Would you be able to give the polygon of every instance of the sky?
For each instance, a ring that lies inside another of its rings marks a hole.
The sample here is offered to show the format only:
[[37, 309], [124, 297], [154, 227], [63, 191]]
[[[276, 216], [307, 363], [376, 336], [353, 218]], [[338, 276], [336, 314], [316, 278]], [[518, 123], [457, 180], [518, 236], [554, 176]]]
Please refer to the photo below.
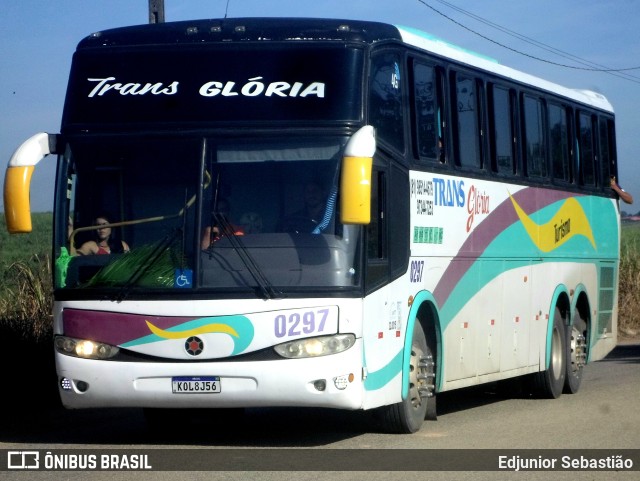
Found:
[[[620, 205], [628, 214], [640, 211], [640, 75], [640, 68], [621, 72], [602, 72], [563, 67], [555, 64], [586, 67], [574, 59], [612, 69], [624, 69], [640, 67], [640, 0], [510, 0], [246, 0], [164, 0], [166, 22], [227, 17], [319, 17], [378, 21], [417, 28], [465, 48], [493, 58], [503, 64], [568, 87], [593, 90], [605, 95], [614, 107], [616, 118], [619, 182], [636, 199], [633, 205]], [[4, 183], [5, 163], [24, 140], [39, 132], [59, 133], [60, 125], [72, 55], [79, 41], [94, 32], [111, 28], [148, 23], [148, 0], [0, 0], [0, 180]], [[34, 212], [52, 211], [56, 157], [48, 156], [36, 167], [31, 186], [31, 207]], [[0, 212], [5, 209], [0, 198]]]

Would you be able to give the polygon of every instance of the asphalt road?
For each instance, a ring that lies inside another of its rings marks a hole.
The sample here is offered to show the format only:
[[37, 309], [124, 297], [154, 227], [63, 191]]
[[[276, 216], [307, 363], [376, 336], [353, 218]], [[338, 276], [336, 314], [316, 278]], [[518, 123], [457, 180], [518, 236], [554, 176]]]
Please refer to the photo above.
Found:
[[[369, 413], [287, 408], [250, 410], [239, 416], [229, 412], [216, 416], [209, 412], [193, 412], [164, 423], [160, 430], [150, 430], [140, 409], [67, 411], [46, 396], [36, 401], [30, 397], [14, 403], [0, 415], [0, 450], [70, 450], [91, 449], [100, 452], [117, 448], [138, 454], [147, 449], [167, 449], [167, 453], [182, 449], [199, 449], [205, 457], [210, 449], [251, 449], [258, 458], [262, 449], [286, 449], [287, 455], [297, 455], [292, 449], [331, 450], [366, 449], [395, 449], [398, 454], [412, 454], [414, 449], [485, 449], [504, 450], [539, 449], [570, 450], [601, 449], [640, 449], [640, 341], [620, 344], [605, 360], [588, 365], [580, 392], [553, 400], [533, 399], [517, 393], [509, 395], [495, 385], [440, 394], [438, 398], [438, 420], [426, 422], [418, 433], [411, 435], [392, 435], [381, 433], [377, 428], [375, 417]], [[418, 479], [497, 479], [508, 476], [530, 479], [639, 479], [638, 472], [581, 471], [577, 472], [423, 472], [418, 472]], [[155, 479], [181, 479], [179, 473], [164, 472], [144, 473], [109, 472], [65, 473], [65, 479]], [[206, 472], [189, 472], [188, 479], [284, 479], [272, 472], [217, 472], [209, 466]], [[362, 479], [363, 473], [302, 471], [295, 475], [295, 480], [318, 479], [346, 480]], [[61, 479], [59, 472], [28, 472], [0, 472], [1, 479]], [[405, 479], [406, 473], [377, 471], [366, 474], [366, 480]], [[20, 395], [5, 376], [3, 398], [10, 399]], [[366, 468], [354, 456], [355, 469]], [[337, 452], [325, 457], [328, 462], [335, 461]], [[291, 473], [286, 473], [285, 479], [294, 479]], [[473, 456], [475, 451], [461, 451]]]

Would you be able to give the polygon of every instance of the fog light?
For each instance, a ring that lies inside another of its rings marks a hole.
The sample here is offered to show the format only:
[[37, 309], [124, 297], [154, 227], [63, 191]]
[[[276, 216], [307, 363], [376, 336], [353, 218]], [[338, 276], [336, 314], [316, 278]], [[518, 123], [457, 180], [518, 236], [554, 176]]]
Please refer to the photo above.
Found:
[[326, 380], [315, 380], [313, 384], [316, 390], [320, 391], [324, 391], [326, 388]]
[[81, 392], [85, 392], [87, 391], [89, 387], [88, 383], [87, 383], [83, 381], [77, 381], [76, 384], [77, 390]]
[[354, 378], [355, 378], [353, 374], [351, 373], [349, 373], [351, 374], [338, 376], [334, 378], [334, 384], [337, 389], [342, 390], [346, 389], [349, 383], [353, 382]]
[[72, 383], [70, 379], [66, 378], [62, 378], [60, 382], [60, 386], [62, 390], [67, 391], [71, 391], [72, 389]]

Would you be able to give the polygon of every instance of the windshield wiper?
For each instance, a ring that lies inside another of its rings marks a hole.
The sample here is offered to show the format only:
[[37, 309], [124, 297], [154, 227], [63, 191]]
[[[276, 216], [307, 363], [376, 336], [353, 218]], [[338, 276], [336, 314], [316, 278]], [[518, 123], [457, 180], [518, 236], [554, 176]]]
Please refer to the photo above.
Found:
[[[243, 263], [246, 267], [258, 286], [262, 296], [266, 299], [283, 298], [282, 292], [276, 290], [253, 258], [244, 244], [241, 240], [240, 236], [236, 235], [234, 228], [227, 219], [225, 215], [215, 211], [211, 212], [215, 221], [222, 229], [222, 233], [229, 241], [234, 250], [238, 255]], [[214, 250], [214, 243], [208, 249]]]

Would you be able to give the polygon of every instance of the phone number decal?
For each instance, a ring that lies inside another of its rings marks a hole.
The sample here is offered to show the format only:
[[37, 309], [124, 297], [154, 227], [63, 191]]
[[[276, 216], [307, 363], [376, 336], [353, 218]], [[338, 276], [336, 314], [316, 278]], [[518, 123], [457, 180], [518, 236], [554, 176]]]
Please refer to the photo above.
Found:
[[325, 332], [327, 321], [330, 318], [331, 308], [320, 308], [306, 311], [297, 311], [286, 313], [279, 313], [274, 319], [274, 333], [277, 338], [290, 337], [295, 337], [305, 335], [317, 334]]

